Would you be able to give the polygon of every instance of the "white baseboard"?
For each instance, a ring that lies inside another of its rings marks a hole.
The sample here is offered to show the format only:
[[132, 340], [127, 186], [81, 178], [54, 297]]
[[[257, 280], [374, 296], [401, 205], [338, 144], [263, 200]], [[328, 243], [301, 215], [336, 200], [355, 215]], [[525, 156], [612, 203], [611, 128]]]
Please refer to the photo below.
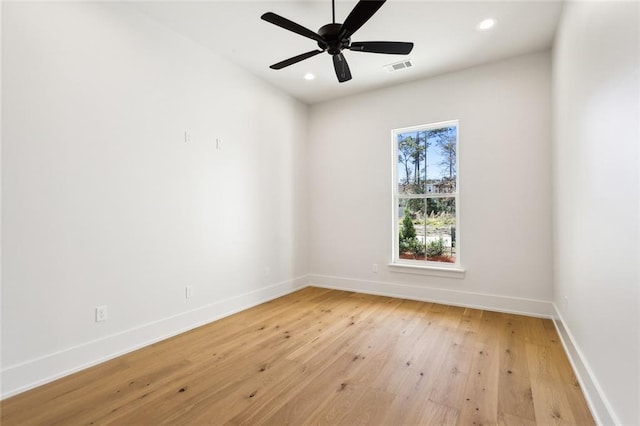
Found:
[[308, 282], [308, 276], [303, 276], [219, 301], [205, 306], [108, 336], [8, 367], [0, 372], [0, 381], [2, 387], [1, 400], [124, 354], [187, 331], [306, 287]]
[[309, 285], [326, 288], [409, 299], [446, 304], [457, 306], [474, 308], [546, 318], [552, 318], [553, 310], [552, 303], [548, 301], [478, 293], [438, 288], [383, 282], [318, 275], [309, 275]]
[[556, 305], [553, 304], [554, 313], [553, 320], [567, 355], [582, 389], [588, 405], [595, 420], [598, 425], [620, 425], [622, 424], [617, 417], [613, 409], [595, 376], [573, 336]]

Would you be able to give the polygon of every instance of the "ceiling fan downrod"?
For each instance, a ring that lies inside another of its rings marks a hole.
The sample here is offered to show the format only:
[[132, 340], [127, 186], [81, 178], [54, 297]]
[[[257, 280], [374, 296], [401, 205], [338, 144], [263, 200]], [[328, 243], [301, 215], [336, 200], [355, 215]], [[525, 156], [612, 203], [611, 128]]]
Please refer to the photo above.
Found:
[[335, 24], [335, 0], [332, 0], [332, 23]]

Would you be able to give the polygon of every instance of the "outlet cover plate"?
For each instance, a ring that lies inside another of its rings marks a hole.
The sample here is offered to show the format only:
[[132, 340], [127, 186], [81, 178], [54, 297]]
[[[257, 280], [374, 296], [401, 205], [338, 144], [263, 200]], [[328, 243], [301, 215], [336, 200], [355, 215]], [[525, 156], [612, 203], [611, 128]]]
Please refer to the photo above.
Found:
[[95, 321], [98, 322], [102, 322], [107, 320], [107, 307], [108, 306], [104, 305], [95, 308]]

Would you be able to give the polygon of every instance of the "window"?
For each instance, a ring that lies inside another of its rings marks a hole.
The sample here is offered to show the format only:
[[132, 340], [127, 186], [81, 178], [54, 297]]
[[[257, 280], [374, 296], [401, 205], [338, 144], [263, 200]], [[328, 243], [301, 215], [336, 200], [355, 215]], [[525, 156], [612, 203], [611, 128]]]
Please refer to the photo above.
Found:
[[458, 212], [458, 164], [457, 159], [458, 137], [458, 121], [449, 121], [440, 123], [394, 130], [392, 134], [394, 150], [393, 171], [393, 264], [398, 265], [446, 268], [460, 267], [460, 238]]

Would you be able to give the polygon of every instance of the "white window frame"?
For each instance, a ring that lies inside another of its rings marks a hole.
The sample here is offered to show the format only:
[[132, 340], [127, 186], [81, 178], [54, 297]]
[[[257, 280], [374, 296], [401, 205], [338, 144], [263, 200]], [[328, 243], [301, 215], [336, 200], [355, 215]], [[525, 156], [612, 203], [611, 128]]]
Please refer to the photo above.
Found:
[[[392, 150], [392, 249], [391, 261], [389, 265], [389, 271], [423, 275], [431, 275], [458, 278], [463, 278], [465, 272], [461, 262], [462, 245], [460, 215], [460, 191], [459, 146], [460, 124], [458, 119], [396, 129], [391, 130]], [[456, 191], [452, 193], [431, 193], [404, 195], [398, 193], [398, 135], [407, 132], [437, 129], [451, 126], [456, 126]], [[399, 250], [398, 206], [401, 199], [409, 199], [411, 198], [423, 199], [432, 198], [454, 198], [456, 210], [456, 263], [451, 263], [422, 260], [400, 259]]]

